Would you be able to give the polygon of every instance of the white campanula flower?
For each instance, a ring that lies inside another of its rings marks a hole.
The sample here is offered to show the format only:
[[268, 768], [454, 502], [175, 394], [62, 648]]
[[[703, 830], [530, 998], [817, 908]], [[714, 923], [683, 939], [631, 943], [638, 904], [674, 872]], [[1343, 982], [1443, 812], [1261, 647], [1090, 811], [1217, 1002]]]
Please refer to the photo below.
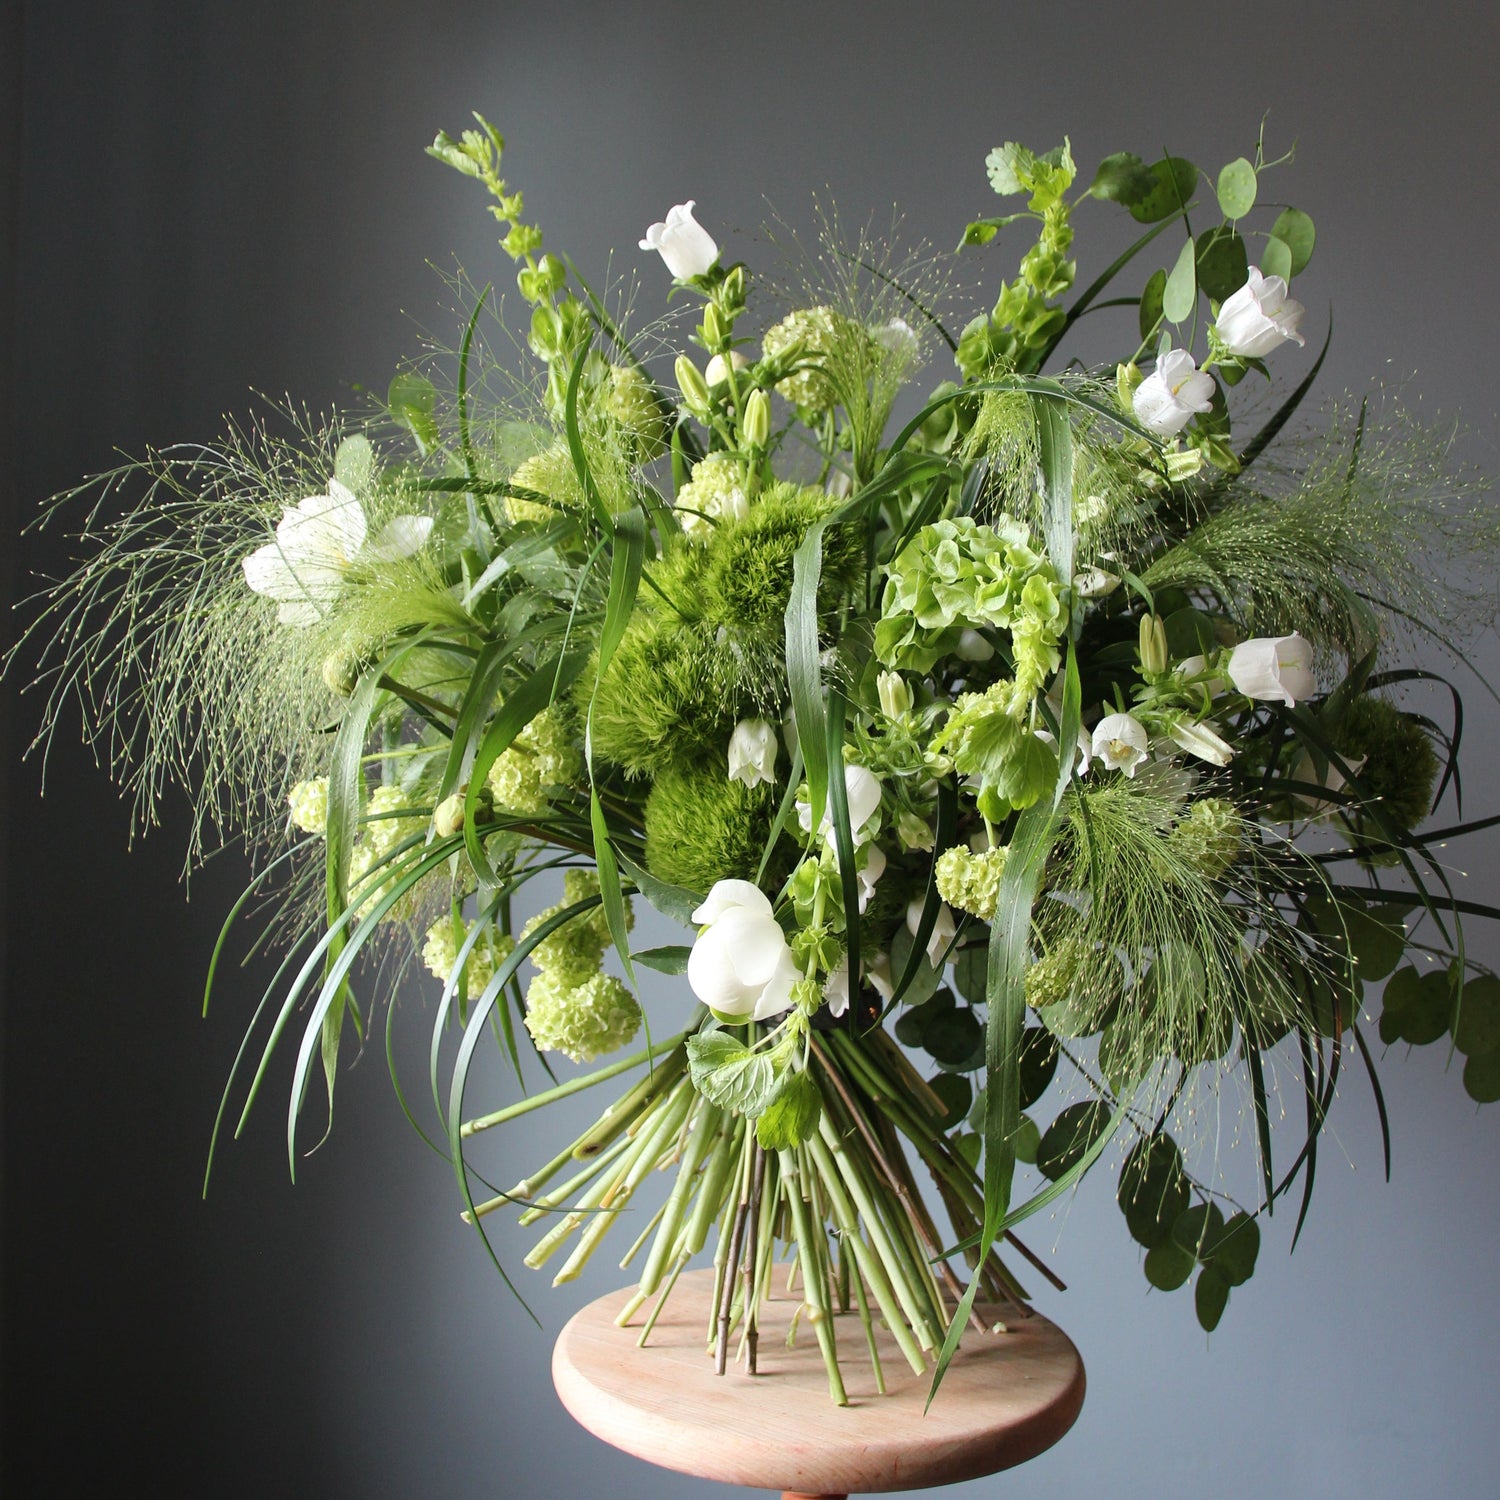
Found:
[[904, 319], [898, 317], [869, 329], [870, 337], [875, 344], [903, 363], [913, 363], [919, 354], [920, 346], [917, 334]]
[[1291, 706], [1316, 693], [1316, 682], [1312, 670], [1312, 646], [1304, 637], [1294, 633], [1283, 637], [1250, 639], [1235, 647], [1230, 656], [1226, 669], [1228, 677], [1239, 692], [1254, 700], [1279, 702]]
[[850, 993], [849, 962], [847, 951], [824, 983], [823, 992], [830, 1014], [836, 1018], [842, 1017], [848, 1009]]
[[740, 351], [736, 350], [731, 352], [727, 360], [723, 354], [714, 354], [707, 363], [704, 377], [708, 386], [713, 386], [727, 379], [731, 371], [738, 371], [746, 367], [748, 360]]
[[1170, 737], [1181, 748], [1191, 754], [1212, 764], [1222, 767], [1229, 764], [1234, 752], [1232, 747], [1217, 733], [1217, 726], [1210, 721], [1195, 722], [1183, 719], [1170, 730]]
[[864, 847], [864, 857], [857, 874], [859, 910], [863, 913], [874, 893], [876, 886], [887, 866], [887, 857], [875, 842], [869, 842]]
[[641, 249], [658, 251], [675, 279], [684, 280], [705, 274], [715, 263], [719, 254], [716, 242], [696, 221], [693, 214], [695, 200], [671, 207], [665, 220], [652, 224], [639, 244]]
[[[844, 775], [851, 833], [856, 848], [872, 838], [874, 830], [870, 825], [878, 812], [881, 800], [881, 786], [879, 778], [865, 767], [846, 762]], [[811, 832], [811, 805], [799, 799], [796, 806], [800, 826], [804, 832]], [[831, 805], [826, 809], [819, 830], [831, 847], [834, 841], [831, 822], [832, 810]]]
[[1089, 566], [1074, 575], [1073, 582], [1074, 591], [1080, 598], [1091, 599], [1106, 597], [1119, 587], [1121, 581], [1120, 577], [1096, 566]]
[[801, 976], [769, 899], [758, 887], [744, 880], [722, 880], [715, 884], [704, 903], [692, 913], [691, 921], [702, 926], [688, 959], [688, 980], [696, 996], [717, 1013], [741, 1019], [764, 1020], [789, 1008], [792, 987]]
[[1191, 353], [1181, 348], [1167, 351], [1158, 360], [1155, 368], [1133, 392], [1132, 402], [1135, 415], [1144, 427], [1162, 437], [1172, 437], [1181, 431], [1195, 415], [1210, 411], [1215, 387], [1211, 375], [1198, 371]]
[[1135, 716], [1125, 713], [1116, 713], [1105, 716], [1094, 729], [1091, 740], [1091, 754], [1101, 760], [1109, 770], [1123, 770], [1127, 777], [1134, 778], [1137, 768], [1146, 758], [1149, 743], [1146, 729]]
[[1302, 346], [1305, 342], [1299, 330], [1305, 307], [1287, 295], [1287, 284], [1281, 276], [1264, 277], [1257, 266], [1249, 266], [1247, 283], [1228, 298], [1221, 306], [1215, 326], [1219, 340], [1233, 354], [1249, 358], [1264, 356], [1289, 339]]
[[[951, 907], [945, 902], [940, 905], [926, 948], [926, 955], [931, 966], [938, 967], [956, 933], [956, 923]], [[905, 924], [914, 938], [919, 928], [924, 901], [919, 896], [908, 905]]]
[[727, 754], [729, 779], [751, 788], [763, 783], [775, 785], [775, 768], [778, 746], [775, 726], [762, 719], [744, 719], [737, 723], [731, 737]]
[[349, 568], [362, 561], [394, 561], [417, 552], [426, 542], [434, 524], [429, 516], [397, 515], [372, 541], [367, 541], [368, 525], [364, 509], [352, 491], [334, 478], [327, 494], [303, 498], [295, 508], [286, 508], [276, 530], [276, 539], [243, 559], [242, 566], [249, 589], [278, 603], [280, 623], [298, 625], [314, 624], [337, 597]]

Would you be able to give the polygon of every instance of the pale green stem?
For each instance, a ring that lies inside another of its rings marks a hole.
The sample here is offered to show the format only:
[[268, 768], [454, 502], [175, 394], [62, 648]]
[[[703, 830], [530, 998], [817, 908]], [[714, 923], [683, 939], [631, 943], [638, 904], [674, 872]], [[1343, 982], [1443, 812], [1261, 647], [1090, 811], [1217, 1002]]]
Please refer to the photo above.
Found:
[[779, 1161], [793, 1220], [800, 1258], [804, 1260], [804, 1296], [819, 1344], [827, 1373], [831, 1398], [841, 1407], [848, 1404], [837, 1360], [832, 1313], [828, 1301], [828, 1281], [824, 1267], [820, 1264], [821, 1222], [814, 1233], [801, 1190], [801, 1172], [796, 1151], [785, 1150], [779, 1153]]

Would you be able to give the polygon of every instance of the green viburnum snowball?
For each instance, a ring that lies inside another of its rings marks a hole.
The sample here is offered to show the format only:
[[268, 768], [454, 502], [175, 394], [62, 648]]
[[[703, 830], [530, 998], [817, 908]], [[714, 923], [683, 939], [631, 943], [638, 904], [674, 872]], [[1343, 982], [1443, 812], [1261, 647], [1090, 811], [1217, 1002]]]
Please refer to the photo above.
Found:
[[1403, 828], [1414, 828], [1428, 813], [1439, 769], [1438, 757], [1428, 736], [1414, 720], [1383, 698], [1365, 693], [1349, 704], [1339, 739], [1339, 747], [1346, 760], [1364, 760], [1358, 774], [1362, 789], [1378, 797], [1386, 813]]
[[[592, 869], [570, 869], [564, 872], [564, 887], [563, 906], [573, 905], [587, 898], [599, 896], [601, 887], [597, 871]], [[588, 925], [606, 947], [610, 941], [610, 934], [602, 902], [585, 916], [574, 920]], [[633, 900], [626, 896], [623, 901], [626, 931], [633, 930], [635, 921]]]
[[[529, 957], [534, 966], [566, 989], [582, 984], [599, 972], [608, 938], [600, 933], [598, 926], [587, 915], [573, 918], [546, 936], [531, 949]], [[523, 939], [561, 911], [566, 903], [560, 903], [540, 911], [526, 923], [522, 930]]]
[[522, 729], [512, 744], [495, 760], [488, 774], [488, 783], [498, 806], [512, 812], [528, 814], [541, 812], [548, 804], [547, 788], [567, 784], [577, 778], [582, 769], [582, 760], [565, 721], [554, 707], [544, 710]]
[[568, 985], [549, 972], [535, 975], [527, 988], [525, 1024], [539, 1050], [559, 1051], [575, 1062], [587, 1062], [625, 1045], [636, 1035], [643, 1017], [639, 1006], [621, 979], [599, 972], [578, 985]]
[[776, 788], [762, 784], [751, 789], [729, 778], [724, 768], [711, 768], [664, 771], [656, 778], [645, 809], [646, 866], [659, 879], [695, 892], [706, 892], [720, 879], [754, 880], [780, 795]]
[[1008, 848], [999, 847], [976, 853], [961, 843], [946, 850], [937, 860], [935, 874], [939, 893], [948, 904], [986, 921], [994, 916], [1000, 883], [1008, 853]]
[[608, 413], [627, 430], [643, 461], [649, 461], [661, 455], [665, 448], [665, 422], [660, 404], [647, 379], [636, 368], [625, 366], [612, 366], [610, 370], [610, 387], [604, 403]]
[[[782, 483], [771, 486], [742, 519], [730, 525], [721, 525], [709, 542], [705, 617], [734, 637], [784, 638], [786, 608], [791, 595], [794, 555], [810, 527], [840, 503], [821, 489]], [[843, 524], [825, 531], [819, 594], [821, 608], [829, 609], [864, 576], [864, 539], [856, 528]]]
[[326, 834], [328, 801], [328, 777], [321, 777], [298, 783], [292, 788], [288, 798], [290, 819], [295, 827], [308, 834], [321, 835]]
[[[462, 998], [473, 999], [481, 995], [492, 979], [498, 966], [506, 960], [514, 949], [514, 940], [490, 928], [478, 939], [467, 958]], [[462, 923], [456, 926], [451, 916], [445, 916], [427, 930], [422, 951], [423, 962], [435, 977], [447, 983], [456, 967], [459, 947], [471, 929]]]
[[868, 337], [862, 329], [826, 305], [795, 311], [765, 332], [762, 341], [764, 356], [773, 358], [800, 345], [801, 357], [807, 364], [776, 383], [777, 393], [796, 406], [810, 412], [822, 412], [836, 404], [838, 398], [834, 383], [827, 372], [827, 367], [835, 359], [839, 339], [853, 336]]

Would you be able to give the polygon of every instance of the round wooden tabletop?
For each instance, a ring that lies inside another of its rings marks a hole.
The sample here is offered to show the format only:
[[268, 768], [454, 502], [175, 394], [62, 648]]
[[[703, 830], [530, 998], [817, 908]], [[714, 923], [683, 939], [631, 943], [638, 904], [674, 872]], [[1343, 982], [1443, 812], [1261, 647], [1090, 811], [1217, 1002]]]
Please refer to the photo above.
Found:
[[[631, 1292], [613, 1292], [582, 1309], [564, 1328], [554, 1348], [552, 1375], [563, 1405], [582, 1426], [612, 1446], [666, 1468], [718, 1482], [813, 1496], [899, 1491], [958, 1482], [1022, 1463], [1054, 1444], [1073, 1425], [1086, 1391], [1082, 1361], [1068, 1337], [1039, 1313], [1012, 1313], [1006, 1332], [966, 1333], [929, 1413], [924, 1411], [931, 1375], [914, 1376], [883, 1327], [876, 1336], [888, 1394], [877, 1392], [862, 1325], [853, 1312], [836, 1318], [837, 1347], [850, 1405], [833, 1405], [816, 1339], [804, 1322], [792, 1349], [785, 1341], [797, 1298], [783, 1296], [762, 1303], [756, 1376], [732, 1362], [725, 1376], [715, 1376], [707, 1344], [713, 1272], [705, 1270], [681, 1275], [644, 1348], [637, 1347], [639, 1327], [619, 1328], [614, 1321]], [[988, 1325], [1000, 1316], [998, 1309], [980, 1309]]]

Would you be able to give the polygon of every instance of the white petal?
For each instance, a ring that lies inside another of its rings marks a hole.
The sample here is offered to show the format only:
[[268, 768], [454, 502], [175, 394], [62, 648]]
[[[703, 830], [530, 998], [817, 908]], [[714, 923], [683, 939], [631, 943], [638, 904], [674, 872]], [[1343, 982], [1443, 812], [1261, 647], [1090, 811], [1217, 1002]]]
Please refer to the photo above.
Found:
[[708, 894], [704, 902], [691, 915], [691, 921], [697, 924], [712, 923], [732, 907], [747, 907], [768, 916], [773, 915], [773, 907], [768, 897], [755, 885], [749, 881], [730, 879], [717, 882]]
[[432, 517], [410, 514], [395, 516], [363, 550], [363, 557], [378, 561], [394, 561], [413, 555], [425, 545], [431, 533], [434, 523]]
[[801, 976], [789, 948], [784, 944], [777, 967], [761, 993], [754, 1007], [753, 1020], [766, 1020], [789, 1008], [792, 989]]

